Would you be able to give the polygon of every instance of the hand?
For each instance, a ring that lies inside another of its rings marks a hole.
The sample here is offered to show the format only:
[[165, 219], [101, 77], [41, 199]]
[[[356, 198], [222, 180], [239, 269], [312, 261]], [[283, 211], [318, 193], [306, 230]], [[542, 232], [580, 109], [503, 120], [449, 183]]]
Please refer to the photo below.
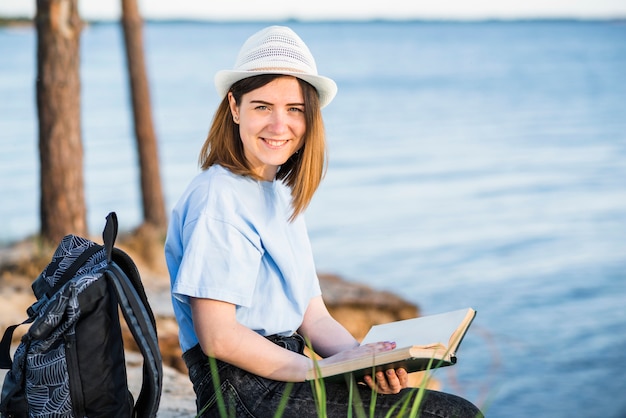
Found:
[[376, 372], [374, 378], [368, 375], [364, 376], [364, 382], [372, 389], [381, 394], [395, 394], [408, 386], [408, 374], [406, 370], [402, 368], [397, 369], [388, 369], [385, 371]]
[[[376, 373], [374, 379], [370, 376], [364, 376], [364, 382], [371, 388], [381, 394], [393, 394], [397, 393], [402, 389], [408, 387], [408, 373], [402, 367], [397, 369], [390, 369]], [[377, 353], [388, 351], [396, 348], [395, 342], [377, 342], [355, 347], [355, 348], [343, 351], [337, 354], [318, 361], [320, 366], [342, 361], [364, 355], [369, 356], [373, 356]]]
[[395, 342], [379, 342], [375, 343], [371, 343], [354, 347], [354, 348], [342, 351], [336, 354], [318, 361], [319, 366], [340, 362], [359, 357], [367, 357], [374, 356], [378, 353], [392, 350], [396, 348]]

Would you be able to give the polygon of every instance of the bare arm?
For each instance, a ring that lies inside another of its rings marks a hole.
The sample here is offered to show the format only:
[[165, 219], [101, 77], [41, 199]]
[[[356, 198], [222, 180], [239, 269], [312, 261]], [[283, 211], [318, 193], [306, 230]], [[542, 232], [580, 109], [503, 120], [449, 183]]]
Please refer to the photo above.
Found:
[[[190, 298], [195, 331], [204, 353], [263, 377], [283, 381], [304, 381], [308, 370], [314, 365], [311, 359], [280, 347], [264, 338], [236, 321], [235, 306], [229, 303], [210, 299]], [[361, 347], [348, 331], [331, 317], [320, 297], [312, 299], [299, 332], [314, 342], [313, 347], [319, 354], [332, 356], [321, 361], [332, 362], [348, 355], [350, 350], [371, 350], [384, 351], [396, 347], [386, 343], [377, 343]], [[374, 380], [366, 378], [366, 383], [380, 393], [397, 393], [407, 382], [406, 373], [402, 368], [387, 375], [376, 376]]]
[[312, 367], [312, 360], [306, 357], [278, 346], [246, 327], [237, 322], [235, 314], [235, 305], [228, 303], [210, 299], [191, 298], [191, 304], [194, 328], [202, 349], [206, 354], [236, 366], [256, 375], [280, 381], [304, 381], [308, 369]]
[[328, 357], [343, 351], [357, 347], [359, 343], [349, 332], [330, 315], [321, 296], [317, 296], [311, 300], [304, 316], [303, 322], [298, 332], [306, 338], [311, 341], [314, 351], [323, 357]]

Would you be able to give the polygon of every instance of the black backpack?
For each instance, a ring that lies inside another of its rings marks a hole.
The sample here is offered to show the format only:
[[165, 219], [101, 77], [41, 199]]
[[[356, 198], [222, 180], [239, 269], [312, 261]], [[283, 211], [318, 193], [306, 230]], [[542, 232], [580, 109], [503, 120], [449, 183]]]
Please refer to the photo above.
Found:
[[[0, 368], [10, 369], [5, 377], [0, 404], [1, 417], [155, 417], [159, 406], [162, 384], [162, 360], [158, 345], [155, 320], [134, 262], [129, 256], [114, 246], [118, 228], [116, 213], [108, 214], [103, 236], [103, 246], [81, 237], [69, 235], [63, 238], [50, 263], [33, 283], [32, 288], [37, 300], [27, 311], [28, 317], [23, 323], [32, 323], [11, 360], [10, 348], [13, 332], [19, 324], [8, 327], [0, 344]], [[143, 378], [141, 390], [136, 403], [128, 387], [119, 311], [123, 313], [126, 322], [143, 356]]]

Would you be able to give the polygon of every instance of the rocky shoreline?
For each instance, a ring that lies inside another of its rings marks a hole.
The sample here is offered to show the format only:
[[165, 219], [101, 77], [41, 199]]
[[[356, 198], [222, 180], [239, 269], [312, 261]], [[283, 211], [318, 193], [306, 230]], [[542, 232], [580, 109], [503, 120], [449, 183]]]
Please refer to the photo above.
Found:
[[[164, 418], [195, 416], [195, 400], [192, 388], [186, 374], [186, 368], [181, 358], [181, 352], [178, 342], [178, 328], [173, 316], [169, 292], [169, 280], [163, 258], [162, 245], [159, 240], [137, 234], [122, 237], [117, 246], [128, 253], [136, 263], [141, 275], [147, 295], [156, 318], [159, 342], [164, 364], [164, 380], [161, 404], [158, 416]], [[416, 305], [392, 293], [376, 290], [364, 285], [347, 281], [336, 275], [320, 274], [320, 281], [325, 301], [331, 314], [349, 330], [357, 339], [361, 339], [372, 325], [419, 316], [419, 310]], [[26, 316], [26, 310], [34, 300], [30, 285], [49, 260], [53, 250], [43, 250], [32, 240], [26, 240], [8, 247], [0, 248], [0, 331], [13, 324], [22, 322]], [[138, 393], [141, 383], [141, 356], [137, 351], [129, 332], [125, 332], [129, 384], [133, 393]], [[18, 343], [23, 331], [15, 333], [14, 344]], [[418, 383], [422, 377], [417, 374], [412, 379]], [[4, 377], [5, 371], [0, 369], [0, 380]]]

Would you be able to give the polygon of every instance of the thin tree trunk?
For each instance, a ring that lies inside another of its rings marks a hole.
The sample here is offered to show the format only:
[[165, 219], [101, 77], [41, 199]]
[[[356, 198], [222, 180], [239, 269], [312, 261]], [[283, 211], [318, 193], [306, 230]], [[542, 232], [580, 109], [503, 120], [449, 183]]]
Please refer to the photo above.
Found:
[[83, 152], [81, 135], [79, 53], [82, 24], [77, 10], [77, 0], [38, 0], [35, 20], [37, 31], [37, 102], [39, 126], [40, 186], [40, 216], [42, 237], [53, 244], [67, 234], [86, 235], [87, 231], [83, 173]]
[[159, 168], [158, 147], [153, 125], [150, 96], [143, 51], [142, 20], [138, 8], [136, 0], [122, 0], [122, 23], [126, 49], [135, 131], [139, 160], [144, 222], [163, 230], [167, 222]]

